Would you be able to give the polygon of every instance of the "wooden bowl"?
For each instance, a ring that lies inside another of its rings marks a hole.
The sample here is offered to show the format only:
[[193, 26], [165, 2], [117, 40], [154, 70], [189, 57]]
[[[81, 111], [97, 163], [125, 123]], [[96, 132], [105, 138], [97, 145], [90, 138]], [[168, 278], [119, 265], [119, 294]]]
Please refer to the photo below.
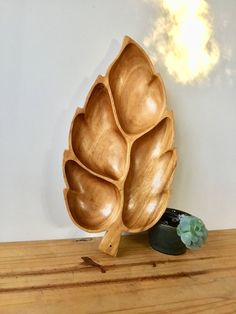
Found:
[[170, 193], [170, 186], [176, 166], [176, 151], [173, 147], [174, 134], [172, 113], [166, 110], [166, 96], [164, 86], [160, 76], [156, 73], [148, 57], [141, 47], [129, 37], [125, 37], [121, 51], [109, 68], [105, 76], [97, 78], [88, 95], [83, 109], [77, 109], [71, 125], [69, 136], [69, 149], [64, 152], [63, 166], [66, 185], [64, 192], [65, 199], [68, 211], [74, 223], [84, 230], [91, 232], [107, 231], [100, 244], [100, 250], [114, 256], [117, 254], [121, 231], [138, 232], [147, 230], [157, 222], [166, 209]]

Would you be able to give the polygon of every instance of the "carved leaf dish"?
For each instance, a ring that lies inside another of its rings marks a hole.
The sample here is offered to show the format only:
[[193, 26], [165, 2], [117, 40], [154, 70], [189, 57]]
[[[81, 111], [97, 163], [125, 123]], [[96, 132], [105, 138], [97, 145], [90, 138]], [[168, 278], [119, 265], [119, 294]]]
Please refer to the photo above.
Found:
[[160, 76], [156, 73], [148, 57], [141, 47], [129, 37], [125, 37], [121, 51], [109, 68], [105, 76], [98, 76], [88, 95], [83, 109], [78, 108], [71, 124], [69, 138], [69, 149], [65, 151], [63, 163], [64, 176], [66, 184], [64, 195], [68, 211], [74, 223], [85, 231], [96, 232], [106, 231], [99, 248], [108, 254], [115, 256], [117, 253], [121, 231], [138, 232], [149, 229], [159, 220], [166, 208], [170, 193], [170, 187], [176, 166], [176, 151], [173, 147], [174, 136], [173, 121], [173, 114], [166, 109], [166, 96], [164, 86]]

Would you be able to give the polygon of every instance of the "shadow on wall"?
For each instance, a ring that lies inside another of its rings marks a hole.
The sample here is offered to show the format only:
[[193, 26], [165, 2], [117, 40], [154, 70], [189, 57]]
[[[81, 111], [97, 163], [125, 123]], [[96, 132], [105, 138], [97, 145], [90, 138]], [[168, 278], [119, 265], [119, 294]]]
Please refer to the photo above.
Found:
[[[70, 124], [77, 107], [84, 107], [85, 100], [90, 88], [98, 75], [104, 74], [114, 57], [118, 52], [120, 48], [120, 43], [114, 39], [111, 42], [106, 54], [102, 61], [94, 71], [90, 77], [84, 78], [71, 100], [66, 110], [61, 113], [60, 118], [56, 121], [52, 139], [51, 145], [46, 156], [44, 165], [43, 186], [45, 187], [42, 192], [42, 199], [46, 217], [52, 224], [62, 228], [66, 227], [70, 228], [73, 223], [70, 219], [66, 209], [66, 206], [64, 201], [63, 190], [65, 186], [63, 176], [63, 171], [62, 167], [63, 155], [64, 150], [68, 148], [68, 139]], [[62, 147], [62, 142], [66, 137], [66, 146]], [[54, 163], [55, 159], [59, 162]], [[85, 235], [87, 233], [81, 230]], [[78, 235], [76, 232], [74, 236]], [[63, 140], [58, 140], [58, 138]]]

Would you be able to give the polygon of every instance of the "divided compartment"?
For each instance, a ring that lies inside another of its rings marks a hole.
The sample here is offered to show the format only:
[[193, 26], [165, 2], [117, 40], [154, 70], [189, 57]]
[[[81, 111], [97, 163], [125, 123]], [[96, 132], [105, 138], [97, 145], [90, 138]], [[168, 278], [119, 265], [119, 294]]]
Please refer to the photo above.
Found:
[[174, 137], [173, 136], [173, 124], [172, 115], [168, 114], [156, 127], [135, 141], [132, 147], [131, 154], [130, 166], [127, 178], [125, 182], [124, 191], [124, 203], [122, 215], [123, 222], [130, 232], [135, 232], [142, 231], [147, 229], [157, 221], [161, 216], [167, 205], [168, 195], [168, 189], [167, 184], [173, 176], [174, 171], [176, 167], [176, 162], [177, 158], [175, 149], [172, 149]]
[[120, 205], [120, 195], [117, 189], [113, 184], [95, 176], [90, 173], [77, 164], [74, 160], [68, 160], [65, 164], [65, 173], [67, 180], [69, 189], [66, 192], [66, 198], [70, 214], [75, 224], [86, 230], [97, 232], [104, 231], [109, 225], [110, 221], [116, 219]]
[[139, 134], [154, 126], [161, 117], [164, 111], [166, 103], [165, 89], [159, 75], [153, 74], [153, 68], [144, 51], [134, 43], [132, 42], [126, 45], [119, 57], [119, 62], [115, 62], [111, 68], [109, 74], [109, 81], [120, 125], [127, 134]]
[[116, 124], [108, 91], [104, 83], [98, 82], [93, 88], [88, 98], [85, 108], [85, 113], [80, 113], [74, 118], [71, 135], [71, 144], [76, 157], [88, 168], [96, 173], [114, 180], [119, 180], [124, 174], [127, 155], [127, 144]]
[[164, 86], [160, 77], [155, 71], [148, 57], [142, 48], [129, 37], [125, 37], [121, 52], [109, 68], [104, 77], [99, 76], [90, 90], [83, 109], [78, 109], [73, 119], [70, 131], [69, 150], [65, 151], [63, 164], [66, 187], [64, 191], [65, 199], [69, 214], [76, 225], [87, 231], [94, 232], [107, 231], [100, 244], [99, 249], [104, 252], [113, 256], [117, 254], [120, 238], [122, 231], [139, 232], [149, 229], [159, 220], [168, 204], [171, 183], [173, 179], [176, 163], [176, 152], [173, 148], [174, 133], [173, 124], [173, 116], [166, 108], [166, 98]]

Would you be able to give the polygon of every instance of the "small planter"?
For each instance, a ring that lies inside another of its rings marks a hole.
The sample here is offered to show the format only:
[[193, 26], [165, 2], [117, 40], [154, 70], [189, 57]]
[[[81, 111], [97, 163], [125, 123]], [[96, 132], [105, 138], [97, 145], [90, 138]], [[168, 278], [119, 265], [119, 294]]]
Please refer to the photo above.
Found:
[[204, 225], [202, 221], [198, 218], [193, 216], [188, 213], [175, 209], [167, 208], [165, 212], [157, 224], [152, 227], [149, 231], [149, 241], [152, 248], [163, 253], [171, 255], [178, 255], [186, 253], [186, 248], [195, 249], [200, 248], [202, 244], [206, 241], [207, 237], [207, 230]]

